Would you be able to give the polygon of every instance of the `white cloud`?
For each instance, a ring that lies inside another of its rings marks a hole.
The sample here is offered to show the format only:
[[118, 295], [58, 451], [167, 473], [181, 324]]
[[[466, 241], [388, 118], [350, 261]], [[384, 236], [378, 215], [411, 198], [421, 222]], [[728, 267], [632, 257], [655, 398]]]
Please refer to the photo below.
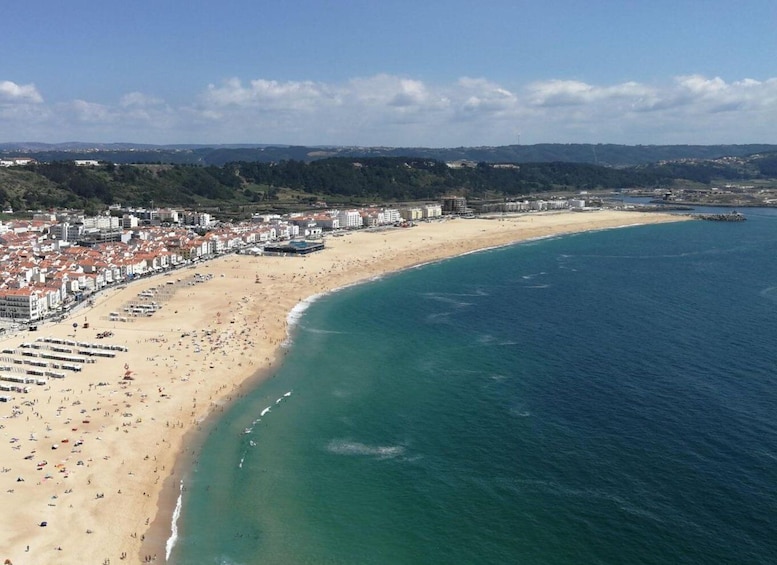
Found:
[[388, 105], [399, 107], [408, 107], [424, 105], [430, 102], [431, 95], [426, 87], [421, 81], [408, 79], [400, 79], [398, 91], [395, 92]]
[[210, 84], [201, 98], [205, 106], [248, 108], [253, 108], [263, 110], [297, 110], [314, 109], [328, 98], [327, 86], [308, 81], [294, 81], [280, 82], [273, 80], [258, 79], [250, 81], [249, 86], [244, 86], [239, 78], [233, 78], [226, 81], [220, 86]]
[[39, 104], [43, 102], [43, 98], [37, 90], [34, 84], [20, 85], [7, 80], [5, 81], [0, 81], [0, 103], [14, 103]]
[[676, 77], [664, 84], [649, 84], [632, 81], [610, 84], [596, 84], [578, 80], [556, 79], [509, 86], [484, 78], [463, 77], [447, 84], [435, 84], [413, 77], [379, 74], [340, 82], [292, 81], [232, 78], [191, 95], [189, 103], [173, 105], [150, 93], [129, 92], [112, 103], [76, 100], [47, 104], [35, 86], [0, 81], [0, 128], [6, 140], [30, 139], [33, 133], [42, 141], [73, 139], [101, 141], [130, 140], [155, 143], [186, 142], [211, 143], [246, 142], [264, 143], [427, 146], [490, 145], [516, 143], [519, 130], [523, 143], [550, 142], [675, 143], [722, 143], [777, 142], [777, 79], [727, 81], [719, 77], [692, 75]]
[[772, 78], [762, 82], [747, 78], [743, 80], [728, 83], [719, 77], [715, 77], [711, 79], [698, 75], [681, 76], [676, 79], [676, 85], [680, 95], [686, 102], [694, 104], [696, 110], [704, 112], [715, 112], [741, 110], [746, 111], [761, 110], [770, 108], [774, 109], [777, 102], [777, 79]]
[[452, 97], [458, 101], [457, 106], [460, 113], [466, 113], [469, 117], [486, 114], [509, 112], [518, 110], [518, 97], [510, 91], [498, 85], [483, 78], [462, 77], [458, 81]]
[[385, 125], [408, 124], [439, 120], [438, 113], [449, 109], [450, 101], [442, 92], [434, 90], [419, 80], [384, 74], [380, 74], [372, 77], [354, 79], [337, 88], [338, 98], [343, 102], [337, 111], [345, 114], [351, 112], [357, 114], [360, 123], [374, 127]]
[[165, 103], [162, 99], [147, 95], [140, 92], [131, 92], [121, 97], [119, 105], [124, 108], [141, 108], [157, 106]]
[[106, 105], [80, 100], [75, 100], [61, 106], [61, 110], [77, 121], [91, 123], [110, 123], [116, 121], [117, 115], [113, 109]]
[[591, 104], [602, 101], [627, 100], [637, 100], [655, 96], [655, 89], [635, 82], [627, 82], [609, 86], [601, 86], [591, 85], [580, 81], [568, 80], [551, 80], [529, 84], [527, 89], [530, 103], [535, 106], [544, 106], [548, 107]]

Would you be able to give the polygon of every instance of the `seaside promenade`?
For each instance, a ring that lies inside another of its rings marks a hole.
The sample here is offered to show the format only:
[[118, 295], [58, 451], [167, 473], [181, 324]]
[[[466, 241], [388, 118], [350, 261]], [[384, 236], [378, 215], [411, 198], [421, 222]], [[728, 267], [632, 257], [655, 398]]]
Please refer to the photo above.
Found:
[[[0, 365], [33, 366], [14, 363], [11, 359], [38, 359], [21, 351], [45, 351], [21, 345], [37, 343], [38, 338], [117, 346], [115, 356], [90, 356], [79, 371], [48, 368], [66, 376], [45, 378], [45, 384], [28, 384], [29, 392], [0, 392], [9, 401], [0, 403], [0, 547], [0, 559], [16, 565], [28, 563], [141, 563], [152, 557], [163, 563], [179, 486], [198, 447], [197, 433], [207, 426], [206, 417], [218, 417], [236, 397], [272, 374], [273, 366], [282, 361], [290, 311], [305, 298], [396, 270], [477, 250], [540, 237], [641, 224], [683, 221], [688, 217], [664, 214], [598, 211], [579, 213], [530, 214], [496, 219], [451, 220], [377, 232], [360, 231], [328, 240], [324, 251], [299, 257], [262, 257], [230, 255], [164, 276], [146, 279], [96, 295], [93, 306], [80, 310], [61, 322], [39, 324], [38, 330], [2, 337], [0, 348], [9, 359]], [[123, 323], [111, 315], [146, 290], [195, 273], [202, 275], [202, 283], [179, 285], [154, 315]]]

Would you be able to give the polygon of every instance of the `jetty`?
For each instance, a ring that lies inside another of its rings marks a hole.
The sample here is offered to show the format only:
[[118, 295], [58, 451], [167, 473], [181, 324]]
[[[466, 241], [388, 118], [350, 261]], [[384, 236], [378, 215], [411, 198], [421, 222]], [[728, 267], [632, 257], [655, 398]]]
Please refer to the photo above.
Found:
[[697, 215], [698, 219], [709, 221], [734, 222], [738, 222], [745, 221], [746, 219], [745, 215], [735, 211], [729, 213], [713, 214], [703, 214]]

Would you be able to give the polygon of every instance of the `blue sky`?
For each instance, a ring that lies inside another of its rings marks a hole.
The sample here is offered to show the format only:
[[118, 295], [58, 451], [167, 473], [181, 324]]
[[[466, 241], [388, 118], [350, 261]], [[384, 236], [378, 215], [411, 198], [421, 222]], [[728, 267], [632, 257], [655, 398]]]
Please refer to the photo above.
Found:
[[0, 21], [0, 141], [184, 143], [273, 143], [319, 145], [458, 146], [578, 142], [644, 144], [777, 143], [777, 2], [770, 0], [727, 1], [713, 0], [589, 0], [479, 0], [383, 0], [311, 0], [131, 1], [41, 0], [7, 7]]

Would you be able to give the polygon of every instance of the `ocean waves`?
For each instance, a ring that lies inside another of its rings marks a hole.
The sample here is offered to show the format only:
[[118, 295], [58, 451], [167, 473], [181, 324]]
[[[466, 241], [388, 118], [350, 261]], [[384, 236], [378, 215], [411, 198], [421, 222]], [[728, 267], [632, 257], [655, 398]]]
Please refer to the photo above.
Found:
[[[220, 445], [234, 440], [249, 453], [241, 473], [224, 471], [236, 458], [223, 456], [206, 482], [234, 492], [221, 500], [211, 488], [212, 506], [193, 505], [188, 493], [184, 511], [200, 513], [206, 538], [214, 529], [212, 554], [243, 563], [639, 563], [643, 564], [772, 563], [777, 550], [773, 516], [777, 501], [774, 344], [777, 339], [777, 273], [775, 224], [755, 218], [740, 225], [690, 222], [560, 238], [434, 263], [328, 299], [306, 311], [293, 347], [274, 379], [267, 381]], [[255, 524], [259, 542], [243, 551], [232, 543], [232, 532]], [[186, 563], [207, 562], [193, 549]], [[290, 402], [275, 400], [291, 389], [296, 391]], [[250, 421], [255, 435], [238, 434]], [[206, 481], [198, 475], [187, 493]]]
[[346, 439], [332, 439], [326, 446], [327, 451], [337, 455], [370, 457], [379, 460], [396, 458], [405, 454], [405, 447], [401, 445], [371, 445]]

